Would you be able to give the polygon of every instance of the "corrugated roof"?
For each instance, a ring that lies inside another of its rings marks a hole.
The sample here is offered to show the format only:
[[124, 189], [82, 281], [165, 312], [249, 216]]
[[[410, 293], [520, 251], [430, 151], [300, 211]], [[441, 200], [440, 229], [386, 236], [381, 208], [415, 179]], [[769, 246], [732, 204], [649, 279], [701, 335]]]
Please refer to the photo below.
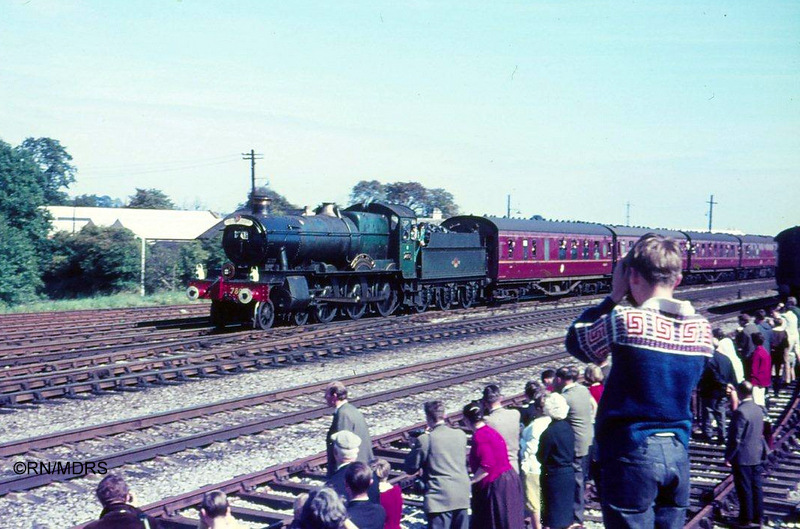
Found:
[[46, 206], [52, 218], [52, 231], [76, 232], [90, 223], [97, 226], [122, 226], [132, 231], [136, 236], [151, 240], [194, 240], [220, 221], [220, 217], [211, 211], [194, 211], [118, 208], [74, 207], [70, 206]]

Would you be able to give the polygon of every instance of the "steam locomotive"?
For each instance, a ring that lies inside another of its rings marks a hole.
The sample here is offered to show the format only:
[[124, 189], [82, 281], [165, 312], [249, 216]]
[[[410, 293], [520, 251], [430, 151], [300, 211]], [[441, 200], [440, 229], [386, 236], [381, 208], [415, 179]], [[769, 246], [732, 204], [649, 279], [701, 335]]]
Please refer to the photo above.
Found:
[[560, 296], [572, 293], [593, 294], [608, 291], [613, 267], [643, 233], [656, 232], [682, 241], [685, 284], [773, 276], [775, 265], [775, 244], [771, 237], [734, 235], [635, 228], [586, 223], [469, 216], [454, 216], [438, 226], [419, 222], [414, 211], [404, 206], [379, 202], [353, 205], [342, 210], [332, 204], [322, 204], [313, 214], [273, 216], [268, 213], [268, 200], [255, 194], [250, 212], [238, 212], [224, 220], [223, 247], [229, 260], [217, 278], [191, 280], [187, 293], [190, 299], [211, 299], [211, 319], [217, 327], [236, 322], [251, 322], [255, 328], [270, 329], [277, 317], [299, 326], [312, 319], [329, 323], [338, 313], [357, 320], [369, 311], [386, 317], [400, 308], [421, 313], [433, 305], [443, 311], [455, 306], [467, 308], [478, 302], [495, 302], [541, 296]]

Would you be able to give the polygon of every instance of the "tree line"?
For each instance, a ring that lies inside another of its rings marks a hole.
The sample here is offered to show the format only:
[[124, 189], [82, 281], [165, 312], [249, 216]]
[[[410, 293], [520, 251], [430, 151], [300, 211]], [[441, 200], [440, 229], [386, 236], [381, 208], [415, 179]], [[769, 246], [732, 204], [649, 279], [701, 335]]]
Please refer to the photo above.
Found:
[[[129, 229], [118, 227], [87, 226], [75, 233], [59, 232], [51, 235], [50, 216], [45, 206], [121, 207], [151, 209], [177, 209], [175, 203], [162, 190], [139, 188], [125, 201], [105, 195], [89, 194], [70, 196], [67, 191], [77, 178], [78, 172], [67, 149], [57, 140], [50, 138], [28, 138], [16, 147], [0, 140], [0, 275], [0, 305], [12, 305], [45, 299], [71, 298], [136, 290], [139, 281], [141, 243]], [[146, 288], [148, 292], [182, 289], [195, 274], [197, 264], [202, 264], [209, 270], [220, 269], [225, 260], [220, 237], [181, 243], [148, 243], [146, 250]], [[458, 213], [452, 194], [441, 188], [429, 189], [416, 182], [399, 182], [383, 184], [375, 180], [362, 180], [353, 187], [350, 196], [352, 202], [369, 202], [379, 200], [406, 205], [422, 216], [430, 216], [436, 208], [446, 216]], [[271, 200], [272, 214], [298, 213], [300, 208], [269, 187], [266, 191]]]

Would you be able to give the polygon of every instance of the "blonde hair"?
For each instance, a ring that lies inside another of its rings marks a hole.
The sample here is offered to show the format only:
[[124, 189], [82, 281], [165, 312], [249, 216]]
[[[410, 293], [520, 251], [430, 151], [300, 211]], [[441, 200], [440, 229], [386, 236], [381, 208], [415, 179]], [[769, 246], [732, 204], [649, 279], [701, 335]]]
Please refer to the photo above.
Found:
[[648, 233], [642, 236], [635, 244], [629, 253], [625, 256], [623, 264], [634, 270], [648, 283], [652, 285], [674, 286], [681, 276], [682, 264], [682, 255], [679, 243], [673, 239], [652, 233]]
[[597, 383], [601, 383], [604, 379], [603, 371], [599, 366], [595, 365], [589, 365], [585, 370], [584, 376], [585, 380], [591, 384]]
[[555, 420], [562, 420], [567, 417], [569, 410], [569, 406], [565, 398], [560, 394], [556, 393], [552, 393], [545, 398], [544, 405], [544, 414]]
[[379, 458], [371, 461], [370, 466], [375, 473], [381, 481], [387, 481], [391, 470], [391, 465], [386, 459]]

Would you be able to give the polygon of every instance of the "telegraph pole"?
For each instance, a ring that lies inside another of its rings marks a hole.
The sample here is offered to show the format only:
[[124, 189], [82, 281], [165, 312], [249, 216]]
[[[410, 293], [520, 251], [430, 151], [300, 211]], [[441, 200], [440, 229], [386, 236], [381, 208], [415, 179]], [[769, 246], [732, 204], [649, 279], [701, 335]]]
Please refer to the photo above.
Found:
[[628, 200], [628, 202], [626, 202], [626, 226], [630, 226], [630, 212], [631, 204]]
[[259, 154], [255, 153], [253, 149], [248, 153], [242, 153], [243, 159], [246, 160], [250, 160], [251, 164], [251, 200], [255, 193], [255, 160], [259, 159], [263, 159], [263, 154]]
[[707, 203], [709, 204], [709, 215], [708, 213], [709, 220], [708, 231], [711, 232], [712, 230], [713, 207], [713, 206], [718, 203], [714, 201], [714, 197], [713, 193], [710, 197], [710, 199]]
[[511, 218], [511, 196], [509, 193], [507, 196], [507, 218]]

